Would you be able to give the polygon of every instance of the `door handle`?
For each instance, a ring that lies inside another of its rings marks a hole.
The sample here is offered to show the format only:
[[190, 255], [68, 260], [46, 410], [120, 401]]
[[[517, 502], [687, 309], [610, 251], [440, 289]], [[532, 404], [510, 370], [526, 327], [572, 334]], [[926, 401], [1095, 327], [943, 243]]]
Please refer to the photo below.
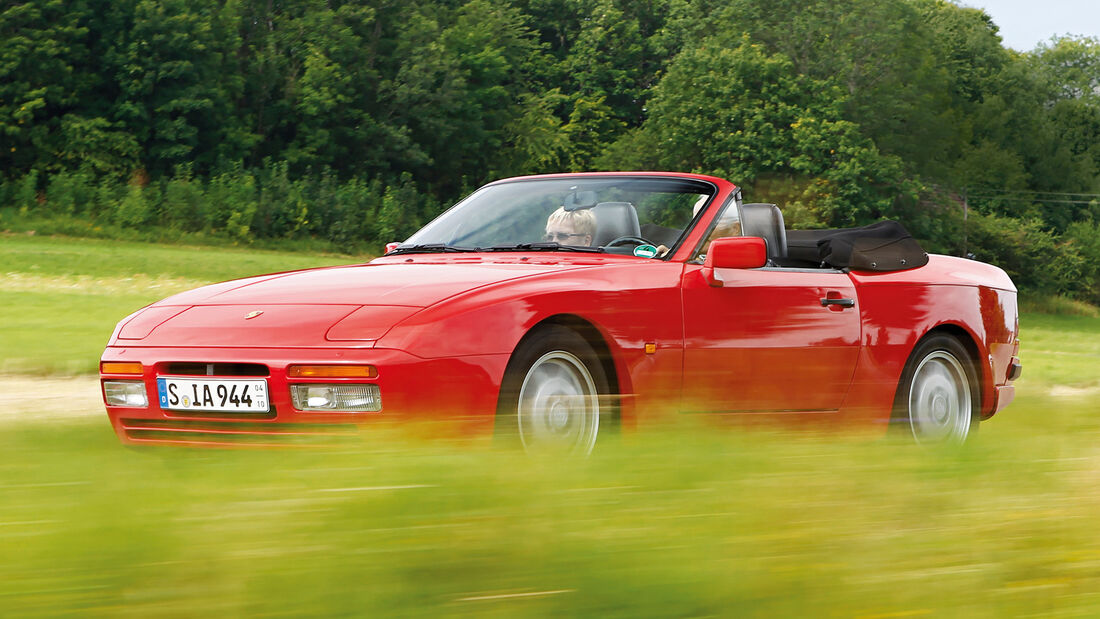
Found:
[[820, 302], [822, 306], [838, 306], [844, 308], [855, 307], [855, 300], [851, 298], [821, 298]]

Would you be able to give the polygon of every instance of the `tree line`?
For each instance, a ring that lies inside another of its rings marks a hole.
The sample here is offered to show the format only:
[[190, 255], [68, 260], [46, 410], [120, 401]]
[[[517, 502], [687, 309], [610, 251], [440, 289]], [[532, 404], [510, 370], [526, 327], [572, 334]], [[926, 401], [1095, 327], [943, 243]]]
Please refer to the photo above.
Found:
[[87, 223], [85, 230], [172, 230], [235, 239], [320, 239], [342, 249], [370, 249], [405, 236], [465, 193], [492, 179], [526, 173], [619, 169], [660, 169], [711, 173], [741, 184], [749, 200], [778, 202], [792, 227], [847, 227], [887, 217], [899, 219], [931, 249], [1000, 263], [1024, 287], [1100, 301], [1100, 130], [1100, 41], [1086, 37], [1055, 39], [1023, 54], [1005, 48], [987, 14], [942, 0], [102, 0], [29, 0], [0, 7], [0, 204], [7, 219], [51, 219]]

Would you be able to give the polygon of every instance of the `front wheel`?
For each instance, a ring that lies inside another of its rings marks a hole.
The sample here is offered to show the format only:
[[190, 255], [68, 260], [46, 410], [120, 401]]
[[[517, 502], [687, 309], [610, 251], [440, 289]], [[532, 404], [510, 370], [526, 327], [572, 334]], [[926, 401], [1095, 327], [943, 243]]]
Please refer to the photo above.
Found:
[[602, 418], [608, 415], [607, 405], [608, 383], [602, 364], [590, 345], [577, 333], [567, 328], [555, 325], [539, 329], [520, 345], [510, 362], [504, 378], [498, 410], [498, 431], [503, 435], [517, 437], [520, 445], [529, 452], [553, 451], [586, 455], [591, 452], [600, 435]]
[[918, 444], [963, 443], [977, 431], [980, 402], [976, 372], [967, 352], [956, 338], [944, 335], [935, 335], [919, 343], [907, 363], [902, 375], [895, 402], [894, 415], [895, 427], [911, 435]]

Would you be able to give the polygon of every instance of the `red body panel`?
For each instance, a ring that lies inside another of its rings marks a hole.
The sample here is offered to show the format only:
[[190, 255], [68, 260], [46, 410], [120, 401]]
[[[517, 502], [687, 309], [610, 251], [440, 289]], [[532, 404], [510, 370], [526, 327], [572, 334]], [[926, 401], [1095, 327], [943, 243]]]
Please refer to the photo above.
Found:
[[850, 275], [859, 288], [864, 334], [857, 378], [845, 406], [850, 417], [884, 420], [882, 411], [892, 402], [905, 361], [919, 339], [934, 329], [948, 329], [965, 335], [974, 348], [976, 364], [981, 372], [981, 410], [983, 418], [991, 416], [1011, 400], [1011, 388], [1005, 388], [1008, 382], [1008, 367], [1017, 344], [1017, 317], [1016, 292], [1009, 279], [1000, 269], [972, 261], [944, 256], [932, 256], [928, 265], [919, 269], [890, 273], [854, 273]]
[[[150, 407], [107, 407], [118, 436], [129, 442], [234, 443], [243, 436], [263, 442], [267, 436], [328, 434], [375, 419], [417, 417], [454, 420], [467, 431], [492, 432], [500, 387], [511, 355], [530, 329], [547, 320], [587, 327], [609, 355], [613, 383], [622, 397], [622, 426], [665, 411], [796, 413], [885, 428], [904, 366], [916, 343], [934, 329], [947, 329], [965, 339], [981, 369], [981, 412], [986, 418], [1011, 401], [1010, 366], [1016, 357], [1016, 290], [1000, 269], [971, 261], [933, 255], [927, 266], [888, 274], [801, 269], [713, 269], [721, 287], [708, 280], [700, 264], [689, 262], [721, 205], [737, 190], [731, 183], [706, 176], [662, 174], [706, 180], [719, 189], [682, 244], [664, 260], [605, 254], [547, 253], [414, 254], [383, 257], [364, 265], [293, 272], [217, 284], [171, 297], [120, 322], [102, 360], [141, 362]], [[156, 376], [165, 374], [167, 362], [250, 363], [264, 366], [274, 413], [246, 418], [231, 413], [200, 416], [160, 410], [156, 400]], [[288, 382], [287, 365], [348, 363], [375, 365], [383, 409], [376, 413], [310, 413], [293, 409]], [[854, 306], [824, 305], [822, 299], [853, 300]], [[104, 374], [104, 380], [135, 378]]]
[[684, 318], [687, 337], [685, 344], [685, 406], [689, 409], [720, 412], [834, 412], [840, 409], [848, 389], [859, 352], [860, 324], [858, 309], [821, 305], [822, 298], [855, 298], [856, 290], [848, 275], [838, 272], [813, 273], [804, 271], [769, 269], [735, 270], [715, 269], [724, 284], [721, 288], [708, 285], [699, 266], [688, 266], [683, 282]]

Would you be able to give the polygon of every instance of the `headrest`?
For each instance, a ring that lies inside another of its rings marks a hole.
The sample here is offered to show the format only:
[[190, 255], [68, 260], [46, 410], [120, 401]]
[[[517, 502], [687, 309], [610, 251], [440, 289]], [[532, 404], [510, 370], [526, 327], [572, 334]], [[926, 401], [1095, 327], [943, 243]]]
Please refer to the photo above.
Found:
[[640, 227], [637, 213], [635, 208], [630, 202], [602, 202], [592, 208], [597, 224], [596, 234], [593, 242], [594, 246], [602, 246], [614, 239], [625, 236], [640, 236]]
[[768, 258], [787, 258], [787, 249], [786, 232], [782, 212], [775, 204], [755, 203], [741, 205], [742, 221], [742, 235], [764, 238], [768, 245]]

